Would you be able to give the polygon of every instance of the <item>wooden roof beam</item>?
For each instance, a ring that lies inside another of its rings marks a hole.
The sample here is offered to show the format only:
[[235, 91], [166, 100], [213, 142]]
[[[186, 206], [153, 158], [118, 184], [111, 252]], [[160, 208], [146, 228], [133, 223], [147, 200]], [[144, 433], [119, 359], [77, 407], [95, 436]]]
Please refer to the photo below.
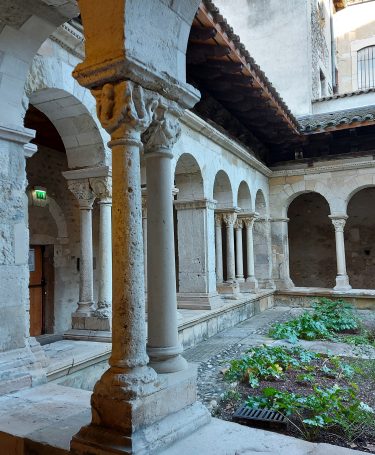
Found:
[[217, 33], [217, 32], [216, 28], [212, 27], [200, 27], [192, 26], [190, 31], [189, 40], [200, 41], [207, 41], [215, 37]]
[[231, 50], [229, 47], [209, 45], [207, 44], [202, 44], [190, 43], [188, 47], [187, 54], [187, 64], [197, 64], [206, 62], [208, 58], [217, 57], [224, 57], [230, 54]]

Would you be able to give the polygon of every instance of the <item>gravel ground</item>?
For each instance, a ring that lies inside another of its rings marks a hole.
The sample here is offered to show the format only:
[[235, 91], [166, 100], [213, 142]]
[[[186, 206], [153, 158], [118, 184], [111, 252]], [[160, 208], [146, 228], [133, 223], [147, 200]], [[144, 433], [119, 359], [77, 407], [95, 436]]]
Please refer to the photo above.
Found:
[[[224, 380], [224, 372], [228, 367], [231, 360], [241, 357], [249, 347], [264, 344], [270, 344], [275, 341], [267, 337], [270, 325], [277, 322], [284, 322], [293, 318], [302, 313], [306, 309], [296, 308], [288, 309], [274, 308], [252, 318], [202, 343], [198, 346], [187, 351], [187, 359], [198, 363], [198, 397], [216, 417], [231, 421], [231, 415], [244, 400], [247, 395], [256, 393], [253, 389], [248, 390], [238, 383], [230, 383]], [[375, 367], [370, 367], [370, 376], [361, 377], [360, 375], [355, 378], [360, 387], [360, 395], [361, 399], [375, 408], [375, 379], [374, 375]], [[338, 437], [328, 434], [322, 435], [322, 441], [367, 451], [375, 454], [375, 440], [363, 438], [357, 443], [347, 444]], [[360, 315], [365, 322], [365, 326], [369, 329], [375, 328], [375, 312], [369, 311], [361, 311]], [[239, 391], [243, 394], [239, 401], [227, 400], [226, 391], [234, 389]], [[301, 386], [290, 386], [294, 373], [290, 372], [291, 376], [282, 388], [287, 387], [290, 391], [301, 392]], [[321, 385], [326, 386], [332, 383], [332, 379], [328, 380], [321, 377]], [[276, 384], [263, 381], [260, 388], [274, 385]], [[287, 435], [298, 436], [294, 430], [288, 430]], [[200, 357], [205, 359], [199, 363]]]

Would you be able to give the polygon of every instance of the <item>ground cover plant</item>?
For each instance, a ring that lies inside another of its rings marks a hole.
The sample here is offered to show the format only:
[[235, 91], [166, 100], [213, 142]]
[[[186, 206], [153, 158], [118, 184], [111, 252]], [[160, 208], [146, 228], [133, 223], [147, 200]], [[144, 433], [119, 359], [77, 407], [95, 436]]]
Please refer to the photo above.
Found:
[[342, 341], [360, 344], [372, 344], [373, 340], [369, 331], [364, 328], [353, 306], [339, 299], [333, 300], [326, 298], [320, 298], [318, 301], [312, 304], [312, 311], [305, 311], [299, 316], [287, 322], [274, 324], [269, 331], [269, 335], [276, 339], [285, 339], [292, 343], [296, 343], [298, 339], [309, 340], [324, 339], [332, 341]]
[[320, 355], [297, 346], [259, 346], [248, 350], [243, 356], [230, 362], [229, 368], [224, 372], [224, 376], [231, 386], [217, 410], [217, 416], [231, 421], [233, 412], [245, 402], [252, 408], [269, 408], [277, 410], [286, 416], [288, 423], [284, 433], [309, 440], [326, 442], [367, 451], [375, 453], [375, 393], [375, 360], [344, 359], [333, 356]]

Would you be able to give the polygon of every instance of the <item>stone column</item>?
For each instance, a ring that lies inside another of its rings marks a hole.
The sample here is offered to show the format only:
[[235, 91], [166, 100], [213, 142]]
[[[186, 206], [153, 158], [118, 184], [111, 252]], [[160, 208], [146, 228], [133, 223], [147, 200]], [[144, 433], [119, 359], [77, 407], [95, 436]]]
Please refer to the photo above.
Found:
[[243, 224], [242, 219], [238, 218], [237, 219], [234, 226], [235, 230], [236, 244], [236, 280], [240, 283], [245, 281], [244, 277], [243, 266], [243, 251], [242, 232]]
[[352, 288], [350, 284], [346, 269], [345, 247], [344, 234], [344, 229], [348, 215], [329, 215], [335, 229], [336, 252], [337, 264], [337, 268], [336, 285], [333, 290], [340, 291], [347, 291]]
[[90, 183], [96, 196], [98, 197], [98, 203], [100, 207], [99, 244], [98, 278], [98, 298], [97, 307], [94, 316], [98, 318], [98, 330], [111, 330], [112, 306], [112, 181], [111, 177], [103, 178], [94, 178], [90, 179]]
[[290, 277], [289, 260], [289, 249], [288, 226], [289, 218], [271, 218], [271, 229], [272, 247], [273, 259], [272, 263], [273, 267], [273, 279], [277, 289], [290, 289], [294, 287], [294, 284]]
[[246, 244], [247, 266], [246, 289], [256, 291], [258, 288], [258, 284], [257, 280], [255, 276], [254, 248], [253, 241], [253, 230], [254, 222], [256, 218], [257, 214], [256, 213], [247, 215], [243, 220], [245, 226], [246, 232]]
[[93, 259], [92, 236], [92, 207], [95, 199], [95, 195], [90, 187], [88, 179], [68, 180], [68, 188], [74, 195], [79, 203], [80, 215], [80, 259], [79, 266], [80, 272], [79, 295], [78, 307], [72, 318], [72, 327], [79, 329], [85, 326], [81, 319], [91, 315], [93, 302]]
[[220, 305], [222, 300], [218, 295], [216, 289], [215, 263], [214, 256], [214, 228], [213, 224], [214, 212], [216, 201], [207, 199], [187, 200], [178, 199], [174, 202], [174, 206], [177, 212], [178, 244], [178, 257], [179, 261], [178, 274], [179, 290], [177, 296], [179, 308], [198, 309], [211, 309]]
[[158, 117], [145, 136], [145, 150], [148, 203], [147, 224], [148, 240], [147, 244], [148, 308], [148, 336], [147, 351], [150, 358], [150, 365], [159, 373], [171, 373], [187, 368], [187, 361], [181, 356], [182, 348], [178, 339], [178, 326], [174, 239], [173, 205], [171, 200], [172, 188], [172, 175], [171, 160], [173, 156], [172, 150], [181, 133], [180, 125], [177, 119], [182, 113], [174, 103], [165, 101], [159, 106]]
[[112, 328], [112, 353], [109, 361], [110, 367], [96, 384], [91, 398], [92, 412], [92, 424], [82, 428], [73, 438], [71, 445], [73, 453], [99, 453], [98, 447], [102, 447], [100, 453], [117, 453], [114, 447], [124, 447], [132, 443], [131, 436], [145, 412], [145, 396], [152, 394], [155, 390], [156, 372], [147, 366], [145, 315], [141, 200], [140, 165], [141, 134], [150, 125], [157, 102], [154, 95], [127, 81], [112, 84], [108, 83], [92, 92], [96, 99], [99, 119], [111, 136], [110, 146], [112, 150], [113, 220], [112, 234], [113, 248], [113, 295]]
[[216, 269], [216, 279], [218, 284], [223, 284], [223, 263], [222, 240], [222, 214], [216, 212], [215, 217], [215, 235]]
[[223, 213], [223, 219], [226, 226], [227, 251], [227, 276], [226, 283], [232, 283], [236, 282], [235, 275], [235, 258], [234, 235], [234, 225], [237, 217], [237, 213]]
[[[142, 189], [142, 221], [143, 243], [143, 248], [144, 268], [145, 293], [147, 294], [147, 191], [144, 189]], [[146, 308], [147, 306], [147, 301], [146, 303]]]

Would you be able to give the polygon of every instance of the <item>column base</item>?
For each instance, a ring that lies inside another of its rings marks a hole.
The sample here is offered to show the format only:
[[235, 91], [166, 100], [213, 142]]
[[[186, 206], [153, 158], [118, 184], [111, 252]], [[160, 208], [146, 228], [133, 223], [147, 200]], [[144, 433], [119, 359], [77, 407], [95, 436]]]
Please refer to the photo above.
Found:
[[236, 281], [239, 283], [241, 283], [245, 282], [245, 280], [244, 276], [240, 276], [242, 277], [236, 277]]
[[241, 298], [240, 289], [239, 283], [235, 282], [224, 282], [222, 283], [218, 283], [217, 286], [217, 291], [221, 294], [225, 296], [227, 298], [235, 299], [239, 299]]
[[295, 286], [293, 282], [290, 278], [285, 278], [287, 279], [278, 279], [274, 280], [274, 284], [275, 284], [277, 290], [284, 290], [293, 289]]
[[[83, 427], [73, 438], [71, 442], [71, 453], [78, 455], [99, 455], [124, 454], [145, 455], [154, 453], [178, 440], [183, 438], [210, 421], [210, 415], [207, 409], [200, 403], [196, 402], [196, 367], [189, 364], [189, 369], [176, 373], [158, 376], [154, 390], [145, 393], [145, 387], [139, 387], [138, 395], [128, 396], [124, 390], [124, 397], [119, 396], [119, 390], [108, 390], [108, 397], [98, 396], [96, 401], [96, 387], [92, 398], [93, 408], [93, 422], [87, 426]], [[107, 425], [100, 421], [102, 412], [107, 414]]]
[[260, 289], [275, 289], [275, 284], [273, 280], [271, 279], [258, 279], [258, 284]]
[[148, 366], [154, 369], [157, 373], [162, 374], [169, 373], [173, 373], [185, 370], [188, 366], [187, 361], [183, 358], [181, 354], [183, 350], [181, 345], [174, 347], [158, 348], [160, 347], [152, 347], [147, 345], [146, 350], [150, 360]]
[[352, 289], [351, 285], [349, 284], [349, 280], [348, 275], [338, 275], [336, 278], [336, 285], [333, 289], [336, 291], [348, 291]]
[[92, 313], [88, 315], [84, 315], [77, 312], [72, 314], [72, 329], [80, 330], [101, 331], [111, 331], [111, 319], [107, 317], [100, 317]]
[[212, 309], [220, 308], [223, 304], [222, 300], [218, 293], [178, 293], [177, 295], [178, 309], [197, 309], [201, 310]]
[[240, 288], [241, 292], [246, 293], [255, 293], [258, 291], [258, 287], [259, 288], [257, 279], [254, 277], [247, 277], [245, 281], [246, 282], [240, 283]]

